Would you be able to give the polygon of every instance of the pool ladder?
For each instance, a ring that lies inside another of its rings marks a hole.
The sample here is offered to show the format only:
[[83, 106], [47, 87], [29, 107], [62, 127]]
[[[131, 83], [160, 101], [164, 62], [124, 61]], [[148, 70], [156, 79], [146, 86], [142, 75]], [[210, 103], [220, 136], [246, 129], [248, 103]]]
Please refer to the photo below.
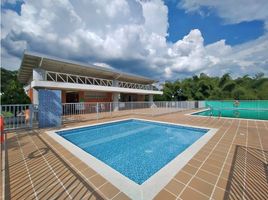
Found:
[[[210, 119], [213, 115], [213, 109], [214, 108], [210, 107]], [[219, 109], [218, 112], [218, 116], [219, 120], [222, 115], [221, 111]]]

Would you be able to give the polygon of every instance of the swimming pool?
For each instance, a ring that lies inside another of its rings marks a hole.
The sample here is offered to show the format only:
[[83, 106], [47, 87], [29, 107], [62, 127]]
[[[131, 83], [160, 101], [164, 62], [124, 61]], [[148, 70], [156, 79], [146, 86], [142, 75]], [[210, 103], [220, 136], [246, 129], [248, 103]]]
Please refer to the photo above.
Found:
[[[131, 197], [137, 199], [141, 199], [145, 196], [150, 199], [176, 174], [213, 135], [216, 131], [205, 128], [193, 127], [136, 119], [123, 120], [68, 130], [58, 131], [52, 136], [62, 144], [73, 153], [87, 163], [94, 169]], [[173, 166], [168, 164], [173, 162]], [[162, 171], [165, 167], [167, 171]], [[141, 193], [143, 197], [140, 197]]]
[[195, 115], [204, 116], [227, 117], [234, 118], [253, 119], [264, 120], [268, 120], [268, 110], [264, 110], [260, 111], [256, 110], [238, 109], [233, 109], [227, 110], [229, 109], [223, 110], [225, 109], [221, 109], [217, 110], [206, 110], [201, 112], [195, 113], [192, 114]]
[[268, 120], [268, 101], [264, 100], [256, 101], [235, 101], [231, 100], [233, 101], [206, 101], [205, 104], [207, 110], [195, 113], [192, 114], [194, 115], [203, 116], [228, 117], [232, 118], [253, 119], [264, 120]]

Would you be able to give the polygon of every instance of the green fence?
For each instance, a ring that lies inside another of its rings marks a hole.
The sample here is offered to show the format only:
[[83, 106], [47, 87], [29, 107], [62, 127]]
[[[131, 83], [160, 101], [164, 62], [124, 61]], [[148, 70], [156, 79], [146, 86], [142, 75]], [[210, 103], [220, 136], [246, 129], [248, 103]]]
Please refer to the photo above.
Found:
[[205, 103], [205, 107], [209, 109], [208, 110], [197, 114], [197, 115], [210, 116], [225, 117], [238, 118], [255, 119], [268, 120], [268, 100], [248, 101], [241, 101], [231, 100], [229, 101], [206, 101]]
[[205, 104], [207, 108], [218, 109], [233, 109], [237, 108], [240, 109], [257, 110], [267, 110], [268, 108], [268, 100], [246, 101], [247, 100], [239, 101], [231, 100], [229, 101], [206, 101]]

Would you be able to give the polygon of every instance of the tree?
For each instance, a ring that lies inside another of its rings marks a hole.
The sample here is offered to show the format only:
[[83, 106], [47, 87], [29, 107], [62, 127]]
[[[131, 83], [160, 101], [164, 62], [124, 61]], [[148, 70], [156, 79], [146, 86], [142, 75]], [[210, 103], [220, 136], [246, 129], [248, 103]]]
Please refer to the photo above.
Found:
[[[166, 82], [163, 86], [163, 92], [164, 94], [162, 100], [173, 100], [171, 96], [177, 96], [176, 90], [181, 89], [183, 92], [181, 96], [180, 95], [180, 100], [207, 100], [205, 99], [214, 100], [229, 100], [227, 99], [253, 100], [257, 99], [262, 100], [268, 99], [268, 79], [263, 73], [259, 73], [252, 77], [245, 75], [242, 77], [238, 77], [234, 80], [228, 73], [223, 75], [222, 77], [210, 77], [202, 72], [199, 76], [195, 75], [191, 78], [187, 78], [183, 80], [178, 80], [174, 82]], [[175, 98], [176, 100], [179, 98]]]
[[27, 104], [31, 103], [30, 99], [26, 94], [21, 83], [17, 80], [17, 71], [11, 71], [4, 69], [1, 68], [1, 104]]

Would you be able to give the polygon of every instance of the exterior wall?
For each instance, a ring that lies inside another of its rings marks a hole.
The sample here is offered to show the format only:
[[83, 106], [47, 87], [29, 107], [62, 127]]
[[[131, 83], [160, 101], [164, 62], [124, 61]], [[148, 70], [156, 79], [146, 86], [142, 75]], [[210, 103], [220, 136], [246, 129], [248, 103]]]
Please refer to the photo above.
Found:
[[85, 92], [83, 91], [79, 91], [79, 102], [86, 102], [85, 99]]
[[[85, 95], [85, 91], [83, 95], [84, 99], [84, 102], [111, 102], [112, 100], [112, 93], [106, 93], [106, 96], [102, 98], [87, 98], [87, 96]], [[97, 93], [93, 91], [91, 92], [92, 91], [88, 92], [88, 91], [86, 93], [88, 94], [89, 93], [94, 95], [95, 94]], [[80, 92], [79, 94], [79, 99], [80, 97]]]
[[[79, 91], [79, 102], [112, 102], [113, 100], [113, 93], [109, 93], [107, 92], [105, 97], [103, 98], [86, 98], [85, 93], [86, 93], [85, 91]], [[145, 101], [145, 95], [135, 94], [121, 94], [121, 101], [123, 102], [125, 102], [129, 101], [129, 96], [133, 96], [131, 97], [133, 101]], [[27, 95], [30, 97], [32, 104], [34, 100], [33, 88], [30, 88], [27, 92]], [[61, 90], [61, 99], [62, 103], [66, 103], [66, 92], [65, 90]], [[94, 95], [95, 92], [94, 91], [90, 92], [91, 93]]]
[[61, 97], [62, 95], [62, 103], [66, 103], [66, 91], [62, 90]]
[[145, 101], [145, 95], [138, 95], [137, 101]]
[[[86, 93], [90, 93], [87, 91], [88, 92], [82, 91], [78, 91], [79, 97], [79, 102], [111, 102], [112, 100], [112, 93], [106, 93], [106, 96], [103, 98], [88, 98], [86, 97]], [[66, 103], [66, 91], [62, 90], [61, 96], [62, 98], [62, 103]], [[89, 92], [94, 95], [95, 92], [94, 91], [90, 92], [92, 91]]]
[[125, 94], [121, 93], [121, 99], [119, 99], [123, 102], [128, 102], [129, 100], [130, 97], [131, 99], [131, 101], [145, 101], [145, 95], [137, 94], [127, 94], [129, 93]]

